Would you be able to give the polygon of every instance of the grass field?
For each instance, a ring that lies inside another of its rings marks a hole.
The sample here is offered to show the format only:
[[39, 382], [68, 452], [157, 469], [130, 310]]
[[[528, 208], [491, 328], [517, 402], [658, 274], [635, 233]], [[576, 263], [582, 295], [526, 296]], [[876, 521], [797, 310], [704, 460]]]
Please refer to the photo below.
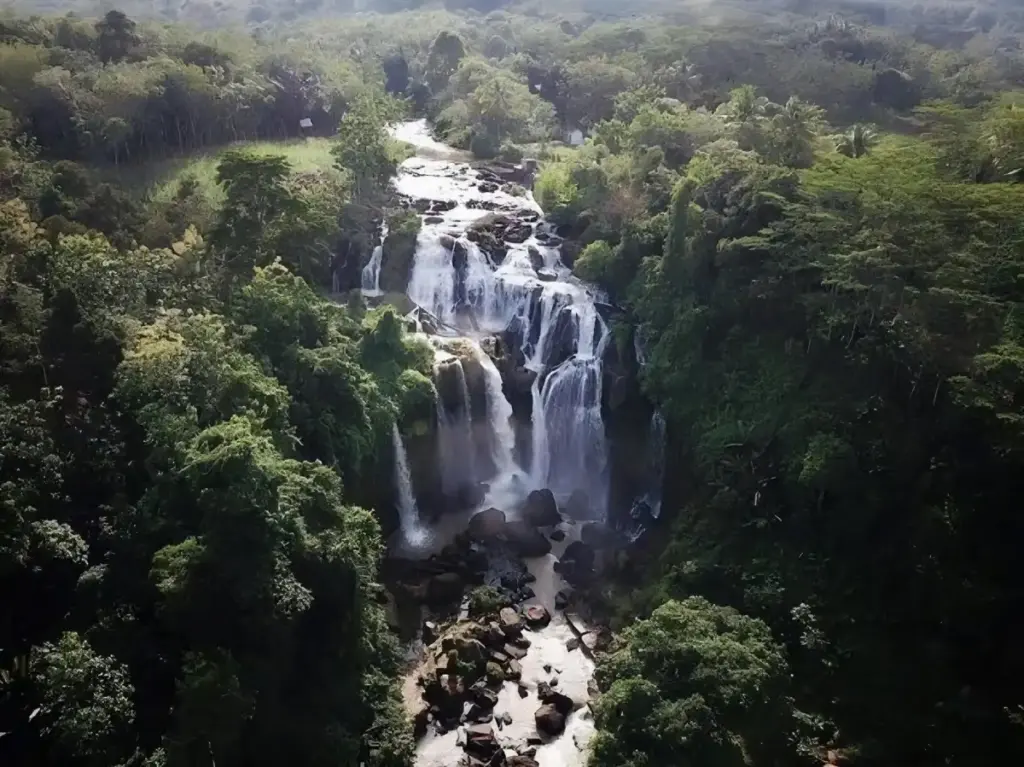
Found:
[[167, 201], [174, 195], [182, 178], [190, 174], [197, 179], [204, 194], [213, 205], [219, 205], [223, 199], [223, 192], [216, 180], [216, 172], [219, 159], [224, 153], [232, 149], [244, 148], [261, 155], [282, 154], [289, 160], [294, 170], [301, 171], [332, 167], [334, 161], [330, 153], [333, 142], [324, 138], [312, 138], [280, 142], [248, 142], [229, 145], [181, 157], [152, 162], [126, 173], [123, 165], [118, 174], [118, 184], [132, 187], [156, 201]]

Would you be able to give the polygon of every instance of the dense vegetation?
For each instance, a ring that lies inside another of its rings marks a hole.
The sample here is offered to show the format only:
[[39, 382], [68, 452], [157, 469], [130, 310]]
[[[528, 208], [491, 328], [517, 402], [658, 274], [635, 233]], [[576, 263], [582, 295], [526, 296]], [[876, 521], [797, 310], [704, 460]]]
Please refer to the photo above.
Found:
[[[410, 13], [401, 1], [375, 9], [405, 13], [335, 17], [352, 4], [127, 6], [130, 16], [0, 17], [0, 758], [13, 765], [408, 765], [412, 740], [394, 689], [399, 663], [375, 585], [385, 508], [391, 429], [433, 405], [428, 351], [406, 338], [393, 312], [327, 301], [325, 291], [353, 287], [385, 217], [411, 242], [416, 228], [396, 213], [387, 182], [401, 155], [382, 128], [404, 109], [430, 116], [444, 137], [483, 156], [542, 158], [535, 194], [577, 248], [575, 273], [603, 287], [622, 311], [615, 338], [644, 346], [643, 395], [668, 421], [669, 467], [661, 533], [648, 562], [616, 602], [627, 625], [598, 669], [596, 767], [684, 764], [989, 764], [1024, 756], [1024, 670], [1015, 652], [1024, 593], [1015, 562], [1024, 530], [1014, 510], [1022, 479], [1024, 150], [1023, 14], [1007, 4], [762, 3], [677, 4], [625, 22], [599, 16], [608, 3], [508, 8], [484, 1]], [[253, 26], [196, 30], [168, 20]], [[574, 128], [588, 136], [578, 149], [557, 142]]]

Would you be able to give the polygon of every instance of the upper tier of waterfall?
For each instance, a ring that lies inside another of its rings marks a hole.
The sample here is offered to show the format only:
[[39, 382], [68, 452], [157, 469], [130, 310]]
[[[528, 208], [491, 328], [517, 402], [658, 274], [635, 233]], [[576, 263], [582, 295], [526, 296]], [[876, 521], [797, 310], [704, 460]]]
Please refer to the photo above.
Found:
[[[532, 487], [550, 487], [557, 495], [568, 496], [573, 490], [584, 490], [601, 516], [607, 503], [607, 447], [601, 418], [603, 353], [610, 333], [595, 303], [602, 298], [594, 288], [576, 279], [561, 261], [557, 237], [530, 193], [512, 185], [493, 183], [485, 171], [445, 155], [420, 123], [404, 124], [394, 134], [427, 150], [401, 164], [395, 183], [398, 192], [413, 202], [430, 201], [433, 212], [424, 216], [406, 292], [411, 299], [445, 324], [458, 329], [478, 351], [481, 337], [497, 334], [522, 356], [522, 366], [534, 372], [532, 456], [527, 466], [516, 467], [509, 404], [500, 394], [501, 380], [489, 359], [486, 364], [493, 372], [486, 395], [487, 439], [479, 433], [480, 421], [454, 401], [438, 405], [438, 447], [446, 493], [465, 482], [484, 481], [499, 487], [512, 475], [527, 475]], [[484, 249], [473, 227], [496, 219], [515, 222], [498, 246]], [[364, 272], [365, 292], [374, 292], [373, 278], [380, 272], [380, 258], [377, 251]], [[452, 377], [450, 354], [441, 345], [436, 376]]]

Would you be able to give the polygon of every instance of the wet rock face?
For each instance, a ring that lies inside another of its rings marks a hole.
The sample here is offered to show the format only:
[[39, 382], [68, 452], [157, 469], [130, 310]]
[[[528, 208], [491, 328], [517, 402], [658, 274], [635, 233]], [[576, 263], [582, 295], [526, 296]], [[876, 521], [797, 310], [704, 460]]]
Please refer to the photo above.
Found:
[[561, 516], [558, 511], [557, 503], [551, 490], [546, 489], [530, 491], [522, 511], [523, 519], [533, 525], [539, 527], [553, 526], [561, 523]]
[[481, 542], [499, 540], [504, 533], [506, 522], [506, 516], [503, 511], [492, 507], [476, 514], [470, 519], [467, 530], [472, 539]]
[[553, 737], [561, 735], [565, 728], [565, 716], [558, 711], [554, 705], [550, 704], [544, 704], [535, 712], [535, 719], [537, 730], [543, 734]]
[[506, 542], [509, 548], [517, 555], [524, 558], [534, 558], [544, 556], [551, 551], [551, 543], [541, 532], [525, 521], [515, 521], [507, 523], [505, 532]]

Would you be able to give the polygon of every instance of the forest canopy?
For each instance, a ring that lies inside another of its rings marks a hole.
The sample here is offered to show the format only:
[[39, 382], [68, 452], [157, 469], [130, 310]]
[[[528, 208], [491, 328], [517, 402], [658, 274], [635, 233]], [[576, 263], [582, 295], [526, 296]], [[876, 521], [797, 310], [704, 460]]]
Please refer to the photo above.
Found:
[[617, 354], [647, 416], [658, 412], [668, 427], [663, 511], [633, 560], [601, 594], [617, 638], [597, 664], [594, 766], [992, 764], [1024, 757], [1024, 671], [1017, 650], [1024, 596], [1020, 567], [1024, 378], [1024, 11], [1014, 2], [650, 2], [628, 7], [607, 2], [223, 2], [14, 5], [0, 16], [0, 756], [4, 764], [95, 766], [411, 765], [414, 739], [397, 690], [402, 660], [378, 579], [385, 538], [397, 525], [391, 493], [393, 429], [410, 434], [435, 405], [431, 353], [389, 305], [369, 309], [355, 289], [377, 243], [408, 267], [421, 225], [389, 183], [407, 150], [386, 129], [407, 115], [429, 119], [438, 137], [485, 160], [540, 162], [532, 193], [558, 230], [564, 263], [606, 297]]

